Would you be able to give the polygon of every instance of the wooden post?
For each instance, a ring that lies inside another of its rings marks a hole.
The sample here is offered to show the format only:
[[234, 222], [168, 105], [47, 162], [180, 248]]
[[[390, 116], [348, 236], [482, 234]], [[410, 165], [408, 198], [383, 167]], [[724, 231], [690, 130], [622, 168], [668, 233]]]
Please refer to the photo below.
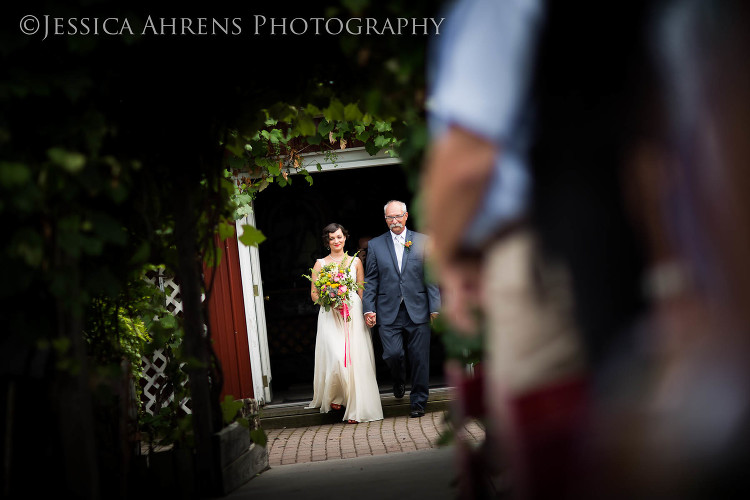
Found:
[[[201, 298], [200, 260], [197, 243], [198, 236], [194, 219], [196, 215], [192, 194], [195, 186], [184, 186], [175, 206], [175, 236], [178, 254], [178, 273], [183, 310], [184, 332], [183, 344], [187, 358], [193, 361], [187, 365], [191, 398], [196, 457], [196, 479], [199, 492], [206, 495], [215, 495], [220, 486], [220, 478], [216, 459], [214, 455], [213, 434], [220, 429], [215, 425], [214, 411], [209, 382], [210, 357], [208, 347], [209, 340], [204, 333], [204, 325]], [[191, 181], [184, 179], [181, 184]]]

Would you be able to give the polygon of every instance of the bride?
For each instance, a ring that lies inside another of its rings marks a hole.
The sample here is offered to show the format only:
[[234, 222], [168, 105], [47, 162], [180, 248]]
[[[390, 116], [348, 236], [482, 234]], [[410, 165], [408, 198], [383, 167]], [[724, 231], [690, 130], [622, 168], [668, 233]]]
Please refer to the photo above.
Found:
[[322, 236], [325, 246], [330, 249], [330, 254], [316, 261], [312, 271], [311, 299], [316, 303], [319, 298], [315, 283], [323, 266], [335, 263], [346, 269], [359, 286], [356, 293], [348, 292], [348, 304], [351, 321], [347, 322], [339, 310], [320, 308], [316, 337], [313, 399], [307, 408], [320, 408], [321, 413], [344, 408], [343, 420], [353, 423], [381, 420], [383, 416], [379, 391], [376, 380], [375, 363], [370, 329], [364, 323], [361, 298], [363, 293], [364, 273], [362, 262], [356, 256], [352, 258], [344, 253], [344, 246], [348, 233], [342, 225], [332, 222], [324, 228]]

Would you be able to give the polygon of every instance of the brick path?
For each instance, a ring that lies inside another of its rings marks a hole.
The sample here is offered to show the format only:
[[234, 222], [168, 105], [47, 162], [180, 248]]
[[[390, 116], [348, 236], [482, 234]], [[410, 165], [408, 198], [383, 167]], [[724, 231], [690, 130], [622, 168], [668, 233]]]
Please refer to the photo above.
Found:
[[[411, 418], [407, 416], [390, 417], [380, 421], [356, 424], [341, 423], [295, 428], [272, 429], [267, 431], [269, 462], [270, 466], [274, 466], [376, 455], [412, 451], [438, 447], [437, 442], [442, 432], [446, 429], [445, 412], [432, 412], [420, 418]], [[457, 434], [469, 442], [479, 443], [484, 440], [484, 430], [479, 423], [472, 421], [465, 425]]]

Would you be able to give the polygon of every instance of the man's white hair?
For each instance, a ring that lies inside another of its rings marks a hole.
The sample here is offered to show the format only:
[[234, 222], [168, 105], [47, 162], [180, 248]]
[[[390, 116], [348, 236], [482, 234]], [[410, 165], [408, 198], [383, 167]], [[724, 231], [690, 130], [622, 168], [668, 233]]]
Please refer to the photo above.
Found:
[[404, 202], [397, 200], [389, 200], [384, 206], [384, 214], [386, 213], [387, 209], [387, 208], [390, 204], [397, 203], [401, 205], [402, 209], [402, 213], [406, 213], [408, 210], [407, 211], [407, 206]]

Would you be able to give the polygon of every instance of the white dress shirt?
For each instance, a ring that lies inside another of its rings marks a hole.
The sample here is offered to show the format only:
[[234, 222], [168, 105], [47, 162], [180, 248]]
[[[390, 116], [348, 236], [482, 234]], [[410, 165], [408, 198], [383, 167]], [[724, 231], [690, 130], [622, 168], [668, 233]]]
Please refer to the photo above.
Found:
[[405, 245], [406, 227], [404, 230], [398, 235], [391, 231], [392, 241], [393, 239], [396, 254], [398, 267], [400, 272], [402, 265], [403, 256]]

